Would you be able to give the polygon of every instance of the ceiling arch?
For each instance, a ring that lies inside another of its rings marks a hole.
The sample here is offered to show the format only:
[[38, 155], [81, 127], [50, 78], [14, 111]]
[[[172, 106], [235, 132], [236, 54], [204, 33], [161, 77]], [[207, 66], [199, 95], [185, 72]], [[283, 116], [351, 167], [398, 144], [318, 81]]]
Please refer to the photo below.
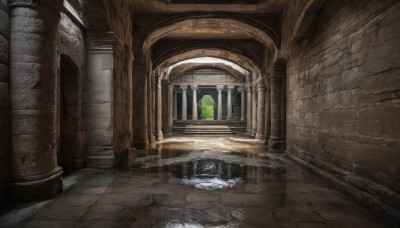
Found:
[[262, 68], [260, 68], [258, 64], [253, 61], [249, 58], [241, 54], [232, 51], [219, 48], [201, 48], [197, 49], [187, 50], [176, 54], [162, 60], [163, 61], [158, 61], [153, 64], [154, 69], [159, 69], [163, 70], [177, 63], [185, 60], [192, 59], [198, 57], [213, 57], [223, 59], [234, 63], [240, 66], [250, 72], [260, 72]]
[[185, 73], [186, 72], [198, 69], [205, 68], [214, 68], [218, 69], [223, 70], [229, 73], [233, 76], [239, 79], [242, 79], [247, 76], [247, 75], [240, 71], [226, 64], [218, 63], [201, 63], [195, 64], [191, 63], [187, 63], [178, 66], [172, 69], [169, 73], [165, 75], [165, 79], [169, 79], [172, 81], [176, 79], [179, 76]]
[[267, 32], [256, 26], [252, 25], [248, 22], [243, 21], [233, 18], [213, 17], [207, 16], [209, 17], [191, 18], [187, 18], [166, 23], [165, 22], [159, 25], [153, 27], [145, 38], [143, 45], [143, 51], [147, 52], [151, 46], [161, 39], [174, 37], [187, 38], [192, 37], [208, 39], [215, 38], [231, 38], [233, 37], [243, 39], [254, 39], [263, 44], [269, 49], [272, 50], [278, 49], [279, 45], [277, 45], [278, 39], [276, 34], [272, 31]]

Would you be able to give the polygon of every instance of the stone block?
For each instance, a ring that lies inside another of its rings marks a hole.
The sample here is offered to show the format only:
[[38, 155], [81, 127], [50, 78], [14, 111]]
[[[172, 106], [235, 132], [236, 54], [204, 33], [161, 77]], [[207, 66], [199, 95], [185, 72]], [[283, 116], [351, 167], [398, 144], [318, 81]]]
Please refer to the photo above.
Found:
[[319, 116], [318, 128], [321, 130], [336, 132], [353, 132], [355, 131], [356, 123], [356, 112], [351, 110], [339, 110], [335, 111], [325, 111], [320, 113]]
[[398, 175], [400, 172], [400, 165], [399, 167], [400, 155], [399, 150], [392, 149], [381, 146], [375, 146], [366, 144], [354, 143], [354, 163], [363, 166], [368, 167], [373, 170], [379, 171], [391, 175]]
[[109, 118], [113, 117], [113, 104], [111, 103], [103, 103], [101, 104], [86, 104], [84, 107], [84, 117], [95, 118]]
[[113, 133], [112, 131], [98, 130], [88, 130], [87, 133], [87, 145], [90, 146], [105, 146], [112, 145], [113, 141]]
[[91, 130], [111, 130], [113, 125], [113, 119], [111, 118], [106, 118], [92, 117], [90, 118], [86, 118], [86, 129]]
[[[349, 164], [353, 162], [353, 142], [330, 137], [327, 135], [323, 134], [319, 135], [318, 139], [324, 151], [324, 156], [328, 161], [335, 160], [339, 160], [347, 162]], [[351, 169], [351, 165], [347, 165], [347, 167], [342, 167], [344, 168]]]
[[380, 137], [396, 138], [400, 138], [400, 107], [372, 107], [370, 108], [365, 108], [357, 111], [357, 124], [356, 122], [357, 127], [356, 132], [361, 135], [375, 136]]
[[113, 87], [109, 85], [107, 86], [98, 86], [92, 85], [88, 88], [87, 92], [88, 98], [89, 99], [91, 104], [95, 104], [110, 103], [114, 101], [113, 88]]

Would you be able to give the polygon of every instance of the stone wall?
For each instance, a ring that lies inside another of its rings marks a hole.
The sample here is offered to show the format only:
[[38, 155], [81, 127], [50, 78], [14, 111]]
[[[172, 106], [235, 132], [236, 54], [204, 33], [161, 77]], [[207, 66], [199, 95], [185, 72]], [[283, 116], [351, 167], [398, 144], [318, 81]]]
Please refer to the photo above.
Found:
[[400, 67], [400, 2], [393, 0], [369, 0], [363, 1], [334, 0], [328, 1], [312, 25], [308, 34], [288, 62], [288, 86], [287, 120], [288, 124], [287, 141], [288, 150], [292, 155], [315, 166], [331, 172], [333, 178], [339, 178], [350, 185], [341, 189], [353, 191], [353, 195], [364, 201], [374, 202], [379, 207], [392, 215], [396, 214], [400, 204], [398, 196], [400, 189]]
[[[83, 165], [84, 154], [86, 141], [83, 127], [82, 108], [82, 104], [84, 103], [85, 93], [84, 87], [86, 87], [86, 43], [83, 29], [71, 17], [65, 13], [61, 13], [61, 18], [59, 26], [59, 43], [60, 61], [64, 61], [68, 59], [70, 65], [77, 69], [60, 69], [60, 75], [59, 90], [60, 99], [64, 100], [64, 107], [59, 107], [58, 112], [65, 111], [62, 115], [68, 124], [64, 124], [64, 126], [59, 126], [58, 134], [59, 140], [59, 158], [63, 169], [68, 169], [81, 168]], [[64, 70], [68, 70], [67, 75], [63, 75]], [[61, 68], [66, 64], [61, 62]], [[60, 118], [60, 112], [57, 117]], [[66, 118], [67, 114], [70, 118]], [[65, 128], [60, 130], [60, 127]]]
[[0, 165], [1, 169], [0, 176], [0, 199], [3, 197], [5, 184], [7, 183], [10, 171], [10, 157], [11, 153], [10, 144], [10, 134], [9, 91], [9, 54], [9, 17], [7, 4], [7, 0], [0, 0]]
[[121, 50], [114, 52], [114, 70], [113, 75], [114, 93], [113, 116], [114, 120], [113, 129], [113, 140], [116, 163], [118, 166], [121, 156], [126, 157], [131, 145], [131, 116], [132, 90], [131, 84], [132, 76], [132, 70], [131, 72], [133, 58], [132, 55], [132, 23], [128, 5], [127, 5], [126, 1], [114, 1], [114, 3], [105, 3], [110, 5], [107, 6], [110, 15], [111, 27], [117, 39], [121, 46]]

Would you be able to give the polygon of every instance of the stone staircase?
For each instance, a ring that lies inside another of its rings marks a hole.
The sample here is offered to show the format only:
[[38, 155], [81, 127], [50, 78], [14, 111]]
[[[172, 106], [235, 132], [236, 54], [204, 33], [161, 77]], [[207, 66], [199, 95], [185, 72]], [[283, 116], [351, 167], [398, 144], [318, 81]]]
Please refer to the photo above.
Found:
[[208, 136], [225, 135], [230, 135], [234, 134], [228, 125], [186, 125], [185, 130], [184, 128], [183, 134], [188, 135]]

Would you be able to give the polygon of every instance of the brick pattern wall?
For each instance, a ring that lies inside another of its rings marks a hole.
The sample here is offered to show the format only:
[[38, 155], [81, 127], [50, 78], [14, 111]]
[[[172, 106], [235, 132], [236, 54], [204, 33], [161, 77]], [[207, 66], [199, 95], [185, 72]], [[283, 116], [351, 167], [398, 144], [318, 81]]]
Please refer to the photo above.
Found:
[[400, 51], [400, 2], [393, 0], [370, 0], [362, 1], [340, 0], [332, 0], [327, 2], [312, 26], [309, 33], [293, 56], [288, 60], [288, 102], [287, 107], [288, 149], [300, 151], [308, 157], [333, 164], [351, 173], [355, 173], [371, 179], [395, 191], [400, 192]]
[[0, 0], [0, 165], [1, 169], [0, 176], [0, 200], [4, 194], [4, 188], [9, 176], [10, 170], [10, 157], [11, 153], [10, 144], [10, 134], [9, 91], [9, 16], [7, 4], [7, 0]]

